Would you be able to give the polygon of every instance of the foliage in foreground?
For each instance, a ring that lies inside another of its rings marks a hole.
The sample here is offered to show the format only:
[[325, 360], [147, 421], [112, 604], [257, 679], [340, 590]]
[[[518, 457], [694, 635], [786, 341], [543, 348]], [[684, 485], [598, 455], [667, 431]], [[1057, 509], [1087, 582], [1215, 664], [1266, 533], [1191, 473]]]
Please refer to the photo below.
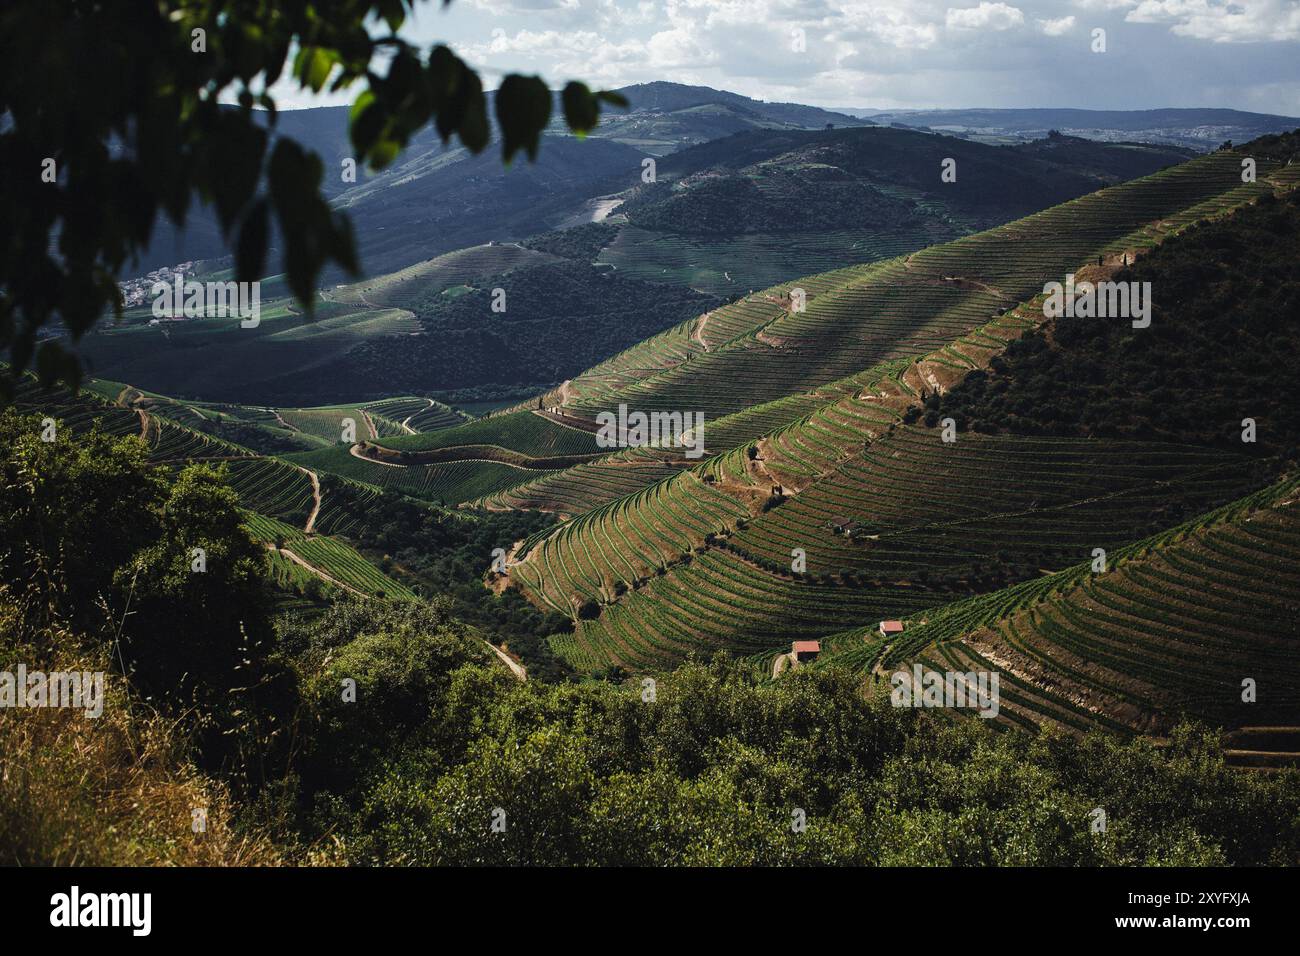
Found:
[[[886, 699], [865, 697], [858, 677], [835, 671], [799, 672], [774, 683], [760, 681], [748, 667], [720, 658], [691, 663], [660, 680], [649, 702], [642, 686], [519, 684], [501, 671], [471, 663], [403, 684], [430, 692], [419, 704], [407, 701], [407, 714], [426, 706], [428, 718], [409, 728], [401, 745], [351, 763], [352, 776], [342, 788], [316, 792], [306, 835], [338, 834], [350, 862], [371, 864], [726, 865], [1140, 865], [1279, 864], [1300, 861], [1300, 774], [1250, 775], [1225, 767], [1216, 733], [1182, 726], [1166, 750], [1107, 737], [997, 733], [975, 719], [948, 722], [891, 707]], [[365, 656], [402, 643], [379, 614], [362, 629]], [[1106, 832], [1093, 833], [1097, 807], [1107, 815]], [[454, 659], [445, 649], [434, 671]], [[332, 741], [318, 738], [315, 746], [332, 751]], [[352, 735], [351, 721], [334, 732]]]
[[[868, 696], [859, 676], [833, 669], [797, 672], [770, 683], [739, 661], [689, 662], [656, 683], [521, 684], [489, 657], [478, 634], [453, 617], [453, 600], [393, 603], [344, 599], [315, 619], [288, 620], [249, 646], [244, 625], [264, 613], [265, 595], [247, 586], [247, 538], [219, 473], [194, 468], [174, 477], [148, 467], [137, 439], [34, 440], [40, 422], [7, 415], [0, 557], [0, 667], [108, 670], [109, 700], [98, 719], [55, 708], [0, 708], [0, 844], [9, 863], [264, 863], [638, 865], [934, 865], [1300, 864], [1300, 773], [1248, 774], [1225, 767], [1217, 733], [1184, 725], [1164, 750], [1142, 741], [994, 731], [975, 718], [947, 721]], [[186, 573], [187, 544], [198, 539], [218, 557], [201, 576]], [[159, 693], [159, 682], [190, 658], [207, 663], [173, 693]], [[208, 808], [206, 833], [190, 829], [195, 807]], [[1107, 818], [1104, 833], [1092, 832], [1099, 808]], [[136, 591], [121, 590], [129, 567]], [[129, 595], [141, 617], [123, 613]]]

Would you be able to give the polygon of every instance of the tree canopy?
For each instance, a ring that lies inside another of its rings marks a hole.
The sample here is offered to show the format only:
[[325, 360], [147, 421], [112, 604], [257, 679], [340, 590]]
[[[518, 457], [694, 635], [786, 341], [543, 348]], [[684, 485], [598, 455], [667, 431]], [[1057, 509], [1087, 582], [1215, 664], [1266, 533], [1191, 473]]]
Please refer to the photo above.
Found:
[[[347, 217], [331, 208], [321, 193], [322, 161], [290, 137], [274, 136], [276, 103], [270, 91], [284, 74], [312, 93], [358, 89], [350, 111], [350, 136], [357, 164], [380, 170], [394, 160], [415, 133], [432, 122], [445, 143], [453, 137], [476, 154], [492, 139], [486, 98], [479, 75], [442, 43], [424, 52], [397, 34], [419, 0], [335, 0], [327, 5], [300, 0], [14, 0], [0, 11], [0, 339], [12, 367], [0, 379], [0, 401], [11, 393], [15, 375], [32, 364], [43, 381], [78, 384], [82, 370], [74, 353], [42, 331], [57, 317], [75, 341], [121, 301], [116, 279], [149, 240], [160, 213], [181, 228], [195, 200], [212, 207], [235, 257], [237, 280], [254, 281], [262, 275], [273, 216], [282, 237], [285, 273], [294, 296], [310, 309], [316, 277], [328, 262], [358, 273], [355, 243]], [[553, 95], [541, 77], [512, 74], [503, 78], [495, 94], [495, 115], [506, 163], [521, 151], [533, 158], [552, 113]], [[567, 126], [581, 135], [597, 124], [601, 103], [624, 104], [622, 96], [572, 81], [559, 96]]]

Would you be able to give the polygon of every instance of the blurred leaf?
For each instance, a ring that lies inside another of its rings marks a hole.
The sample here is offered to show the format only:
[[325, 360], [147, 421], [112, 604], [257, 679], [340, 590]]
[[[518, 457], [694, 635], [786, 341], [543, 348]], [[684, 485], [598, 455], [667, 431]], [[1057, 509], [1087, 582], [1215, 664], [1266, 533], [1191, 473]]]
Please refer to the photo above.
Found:
[[236, 279], [244, 283], [259, 280], [264, 273], [265, 257], [268, 239], [268, 206], [265, 198], [259, 198], [251, 207], [241, 226], [236, 254]]
[[597, 126], [599, 112], [596, 99], [585, 84], [573, 80], [565, 86], [561, 97], [567, 126], [582, 135]]
[[540, 78], [511, 74], [504, 79], [496, 94], [496, 111], [503, 138], [503, 157], [508, 163], [519, 149], [525, 150], [531, 160], [536, 158], [541, 133], [548, 123], [552, 107], [551, 92]]

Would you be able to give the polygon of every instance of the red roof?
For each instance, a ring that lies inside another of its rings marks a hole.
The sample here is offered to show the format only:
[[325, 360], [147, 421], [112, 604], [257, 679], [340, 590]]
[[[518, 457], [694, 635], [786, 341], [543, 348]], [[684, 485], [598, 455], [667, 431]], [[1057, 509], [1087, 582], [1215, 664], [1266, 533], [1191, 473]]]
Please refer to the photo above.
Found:
[[820, 653], [820, 642], [815, 640], [805, 640], [803, 641], [794, 641], [791, 648], [795, 654], [809, 652]]
[[880, 623], [880, 629], [886, 633], [901, 633], [904, 629], [902, 622], [897, 620], [887, 620]]

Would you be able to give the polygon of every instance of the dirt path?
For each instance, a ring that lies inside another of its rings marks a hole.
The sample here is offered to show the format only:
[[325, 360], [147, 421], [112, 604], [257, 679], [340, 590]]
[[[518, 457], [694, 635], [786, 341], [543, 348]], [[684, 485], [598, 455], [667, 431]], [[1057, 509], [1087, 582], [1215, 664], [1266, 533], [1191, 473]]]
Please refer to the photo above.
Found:
[[308, 570], [324, 580], [355, 595], [369, 599], [369, 595], [345, 583], [307, 561], [288, 548], [276, 548], [274, 543], [267, 542], [266, 546], [267, 550], [276, 552]]
[[[595, 423], [585, 419], [578, 419], [561, 414], [552, 413], [546, 409], [534, 409], [530, 410], [532, 414], [542, 417], [555, 424], [586, 434], [593, 434], [599, 430]], [[582, 427], [574, 422], [579, 422], [590, 427]]]
[[359, 409], [366, 424], [370, 431], [370, 438], [375, 441], [379, 436], [375, 424], [368, 411], [363, 408]]
[[314, 525], [320, 511], [322, 500], [319, 478], [315, 472], [300, 466], [296, 466], [311, 480], [313, 495], [313, 508], [305, 524], [304, 533], [309, 534], [314, 533]]
[[573, 396], [573, 392], [571, 386], [571, 380], [564, 380], [559, 387], [560, 397], [560, 406], [568, 405]]
[[[416, 413], [409, 416], [400, 423], [400, 426], [405, 430], [407, 434], [417, 434], [418, 432], [409, 425], [410, 420], [418, 413]], [[426, 399], [429, 403], [428, 408], [432, 408], [435, 406], [435, 402], [431, 399]]]
[[506, 653], [499, 648], [484, 639], [484, 642], [511, 671], [519, 681], [526, 681], [527, 677], [526, 668], [517, 662]]
[[141, 397], [139, 392], [132, 386], [127, 385], [123, 387], [114, 400], [114, 404], [135, 412], [140, 419], [140, 438], [148, 443], [150, 438], [151, 420], [145, 409], [134, 404], [133, 392], [136, 397]]
[[696, 323], [692, 333], [692, 340], [696, 342], [707, 352], [712, 351], [703, 337], [704, 330], [708, 320], [711, 316], [713, 312], [709, 311], [700, 316]]
[[364, 461], [389, 467], [404, 468], [409, 466], [398, 463], [385, 461], [368, 457], [360, 453], [360, 444], [354, 444], [350, 447], [349, 452], [352, 456]]

